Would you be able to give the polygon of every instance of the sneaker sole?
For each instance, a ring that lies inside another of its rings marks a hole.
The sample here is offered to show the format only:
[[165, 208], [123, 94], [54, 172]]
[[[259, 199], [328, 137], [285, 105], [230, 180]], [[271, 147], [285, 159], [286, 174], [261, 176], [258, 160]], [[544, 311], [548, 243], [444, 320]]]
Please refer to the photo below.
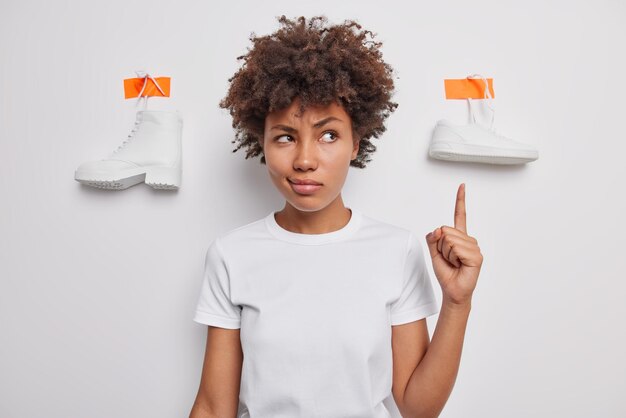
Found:
[[143, 182], [155, 189], [172, 190], [176, 190], [180, 187], [182, 175], [182, 171], [180, 168], [164, 167], [139, 167], [134, 169], [123, 170], [113, 173], [109, 172], [105, 173], [99, 172], [75, 172], [75, 180], [85, 185], [101, 189], [118, 190], [122, 190]]
[[431, 145], [429, 149], [429, 155], [434, 158], [449, 161], [461, 161], [482, 163], [499, 164], [505, 165], [518, 164], [534, 161], [538, 159], [538, 152], [530, 150], [527, 151], [488, 147], [468, 144], [448, 143], [437, 143]]

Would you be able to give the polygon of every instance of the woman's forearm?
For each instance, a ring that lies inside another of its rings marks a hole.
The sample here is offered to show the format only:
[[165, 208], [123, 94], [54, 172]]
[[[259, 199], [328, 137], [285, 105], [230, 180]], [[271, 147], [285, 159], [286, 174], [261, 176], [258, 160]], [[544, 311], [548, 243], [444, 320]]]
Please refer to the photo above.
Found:
[[461, 305], [450, 302], [444, 300], [433, 336], [427, 351], [411, 376], [404, 394], [404, 404], [410, 413], [410, 418], [431, 418], [438, 417], [449, 397], [455, 382], [459, 367], [466, 326], [471, 308], [471, 301]]

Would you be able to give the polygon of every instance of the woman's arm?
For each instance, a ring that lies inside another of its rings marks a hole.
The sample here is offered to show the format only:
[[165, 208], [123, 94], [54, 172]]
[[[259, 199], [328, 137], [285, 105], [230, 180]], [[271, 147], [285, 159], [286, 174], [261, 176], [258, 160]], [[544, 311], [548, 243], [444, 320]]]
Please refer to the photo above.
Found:
[[411, 375], [406, 387], [402, 400], [405, 416], [413, 418], [431, 418], [438, 417], [446, 403], [454, 385], [459, 368], [462, 349], [466, 327], [471, 307], [471, 302], [459, 304], [444, 300], [432, 339], [425, 354]]
[[471, 301], [483, 261], [483, 257], [476, 238], [468, 235], [466, 226], [465, 183], [458, 187], [454, 215], [454, 227], [444, 225], [425, 235], [435, 274], [442, 288], [443, 300], [433, 337], [424, 356], [414, 370], [401, 397], [403, 405], [410, 417], [419, 418], [431, 418], [438, 417], [452, 390], [458, 371], [465, 332], [471, 308]]
[[227, 329], [218, 327], [208, 326], [206, 349], [200, 385], [198, 393], [190, 414], [190, 418], [225, 418], [230, 417], [235, 418], [237, 414], [243, 357], [240, 339], [240, 329]]

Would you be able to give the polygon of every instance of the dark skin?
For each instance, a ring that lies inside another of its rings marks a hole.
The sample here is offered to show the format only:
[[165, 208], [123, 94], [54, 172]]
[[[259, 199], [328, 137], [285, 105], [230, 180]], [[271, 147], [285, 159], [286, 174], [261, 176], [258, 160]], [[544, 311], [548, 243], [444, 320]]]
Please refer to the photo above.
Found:
[[[264, 135], [262, 145], [268, 172], [273, 183], [286, 200], [285, 207], [275, 215], [277, 223], [286, 230], [299, 233], [312, 234], [326, 233], [340, 229], [348, 223], [351, 213], [344, 205], [341, 195], [341, 190], [347, 177], [350, 161], [356, 158], [359, 148], [358, 142], [352, 135], [352, 124], [349, 116], [341, 106], [336, 103], [325, 106], [317, 106], [306, 109], [302, 116], [298, 114], [299, 99], [295, 99], [286, 109], [269, 113], [266, 118]], [[291, 178], [302, 179], [311, 179], [323, 184], [318, 190], [311, 194], [301, 194], [293, 190], [289, 182]]]

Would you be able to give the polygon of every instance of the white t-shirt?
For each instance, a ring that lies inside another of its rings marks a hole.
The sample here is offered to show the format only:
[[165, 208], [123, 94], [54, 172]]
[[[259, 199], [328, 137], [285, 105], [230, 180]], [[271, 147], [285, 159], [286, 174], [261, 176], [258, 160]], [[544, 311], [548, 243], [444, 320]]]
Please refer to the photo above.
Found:
[[391, 326], [416, 321], [439, 312], [420, 240], [409, 230], [376, 220], [350, 207], [352, 214], [349, 222], [342, 229], [322, 234], [304, 234], [287, 231], [276, 222], [273, 211], [264, 218], [224, 233], [213, 240], [206, 253], [204, 277], [193, 320], [202, 324], [240, 330], [243, 358], [238, 418], [379, 418], [400, 417], [392, 393], [392, 365]]

